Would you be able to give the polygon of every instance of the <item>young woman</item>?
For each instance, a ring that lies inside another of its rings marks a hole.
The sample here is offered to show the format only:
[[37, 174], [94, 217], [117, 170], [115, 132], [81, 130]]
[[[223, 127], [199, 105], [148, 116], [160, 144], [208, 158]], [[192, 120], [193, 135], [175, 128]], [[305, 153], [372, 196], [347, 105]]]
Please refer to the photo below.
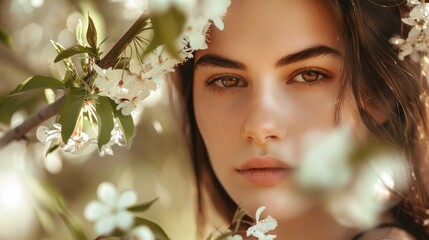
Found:
[[[329, 240], [358, 239], [426, 239], [423, 222], [428, 201], [423, 179], [426, 152], [427, 116], [424, 89], [419, 81], [420, 73], [417, 65], [409, 60], [399, 61], [395, 50], [388, 40], [395, 34], [406, 34], [401, 25], [401, 9], [406, 7], [406, 1], [382, 0], [266, 0], [233, 0], [224, 19], [225, 29], [221, 31], [211, 29], [207, 49], [195, 52], [194, 58], [179, 67], [181, 91], [184, 97], [193, 157], [200, 194], [208, 193], [208, 197], [200, 199], [200, 203], [210, 200], [216, 204], [216, 208], [228, 222], [239, 204], [249, 215], [261, 206], [267, 206], [266, 211], [278, 221], [279, 227], [271, 234], [276, 234], [278, 239], [324, 239]], [[341, 124], [352, 126], [354, 134], [360, 138], [375, 138], [398, 148], [405, 152], [412, 166], [412, 187], [408, 195], [382, 219], [380, 227], [362, 235], [359, 230], [344, 227], [335, 222], [317, 203], [298, 197], [292, 189], [290, 174], [300, 166], [302, 136], [311, 131], [332, 129]], [[385, 222], [396, 223], [397, 227], [382, 227]], [[275, 170], [263, 170], [268, 167]]]

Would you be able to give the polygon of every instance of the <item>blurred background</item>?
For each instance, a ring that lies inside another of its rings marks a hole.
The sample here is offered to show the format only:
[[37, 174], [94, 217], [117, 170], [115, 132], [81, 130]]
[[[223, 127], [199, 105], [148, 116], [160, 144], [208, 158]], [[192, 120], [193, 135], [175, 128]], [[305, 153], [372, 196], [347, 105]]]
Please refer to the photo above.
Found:
[[[54, 213], [58, 210], [75, 221], [92, 240], [96, 237], [93, 231], [93, 224], [84, 219], [83, 212], [86, 205], [97, 198], [96, 193], [97, 186], [104, 181], [111, 182], [121, 190], [133, 187], [137, 192], [139, 202], [146, 202], [158, 197], [159, 199], [148, 211], [139, 215], [158, 223], [173, 240], [196, 239], [195, 212], [195, 192], [192, 173], [185, 142], [181, 133], [180, 126], [172, 114], [167, 86], [161, 88], [147, 99], [141, 113], [135, 119], [138, 123], [137, 131], [130, 150], [118, 147], [114, 148], [114, 156], [99, 157], [96, 151], [88, 154], [75, 156], [57, 151], [45, 157], [45, 146], [37, 141], [34, 130], [27, 135], [28, 139], [15, 142], [0, 150], [0, 240], [39, 239], [74, 239], [61, 215]], [[0, 0], [0, 29], [10, 36], [13, 44], [12, 49], [0, 44], [0, 96], [5, 96], [24, 80], [33, 75], [53, 76], [59, 78], [64, 73], [60, 63], [52, 63], [57, 53], [49, 40], [59, 41], [64, 47], [71, 47], [76, 43], [75, 29], [79, 21], [86, 27], [88, 13], [94, 21], [97, 28], [99, 41], [107, 38], [101, 50], [106, 53], [147, 6], [147, 1], [140, 0]], [[18, 96], [7, 102], [0, 110], [0, 133], [17, 124], [36, 111], [47, 105], [43, 91], [34, 91], [24, 96]], [[53, 119], [42, 124], [52, 129]]]

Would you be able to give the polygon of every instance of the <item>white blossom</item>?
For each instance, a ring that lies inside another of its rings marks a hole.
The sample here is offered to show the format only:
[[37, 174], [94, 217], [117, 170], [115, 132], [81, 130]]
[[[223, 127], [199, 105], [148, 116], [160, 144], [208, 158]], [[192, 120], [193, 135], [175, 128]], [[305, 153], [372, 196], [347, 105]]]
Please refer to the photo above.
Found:
[[207, 19], [211, 20], [216, 27], [220, 30], [224, 30], [224, 25], [222, 19], [223, 17], [226, 13], [228, 7], [230, 6], [231, 2], [230, 0], [205, 0], [201, 3], [202, 5], [202, 9], [204, 9], [204, 14]]
[[305, 136], [302, 146], [305, 146], [300, 167], [296, 173], [296, 180], [301, 188], [318, 192], [325, 192], [334, 191], [344, 186], [349, 180], [351, 176], [351, 170], [348, 161], [348, 159], [354, 145], [350, 130], [345, 127], [326, 132], [312, 132]]
[[135, 192], [129, 189], [123, 191], [119, 194], [116, 188], [111, 184], [103, 181], [98, 188], [97, 193], [99, 201], [93, 201], [86, 206], [84, 214], [87, 220], [95, 222], [95, 232], [100, 235], [106, 235], [112, 233], [117, 228], [125, 231], [130, 229], [134, 222], [133, 214], [126, 209], [135, 204], [137, 200], [137, 196]]
[[139, 226], [131, 230], [130, 235], [130, 239], [135, 240], [155, 240], [155, 237], [153, 233], [149, 227], [145, 226]]
[[263, 207], [258, 208], [255, 215], [256, 219], [256, 225], [252, 226], [247, 229], [246, 234], [247, 237], [251, 236], [255, 237], [259, 240], [271, 240], [276, 238], [276, 235], [267, 235], [267, 232], [275, 229], [278, 225], [276, 220], [269, 215], [265, 219], [261, 220], [259, 220], [261, 213], [265, 210], [266, 206], [261, 206]]
[[101, 69], [98, 65], [94, 64], [93, 66], [98, 75], [94, 81], [93, 86], [97, 87], [99, 91], [99, 93], [98, 94], [102, 96], [114, 97], [119, 90], [121, 86], [121, 80], [123, 81], [124, 76], [125, 72], [123, 70], [119, 69], [111, 69], [113, 68], [105, 69]]
[[[394, 203], [391, 194], [391, 190], [399, 192], [405, 191], [408, 186], [408, 168], [405, 161], [398, 152], [379, 146], [373, 150], [367, 148], [370, 146], [360, 145], [355, 141], [349, 128], [342, 127], [327, 133], [312, 133], [307, 136], [303, 145], [306, 149], [300, 167], [297, 171], [295, 178], [299, 187], [306, 193], [313, 193], [307, 197], [317, 197], [320, 202], [332, 215], [339, 223], [349, 227], [366, 228], [372, 227], [378, 220], [379, 214]], [[359, 151], [365, 151], [365, 149], [372, 150], [357, 158]]]
[[420, 53], [427, 54], [428, 52], [429, 28], [429, 3], [422, 3], [419, 1], [409, 0], [408, 4], [413, 7], [409, 14], [409, 16], [405, 18], [402, 18], [402, 22], [412, 27], [408, 34], [407, 38], [403, 39], [397, 36], [395, 36], [390, 39], [390, 43], [396, 46], [399, 49], [398, 58], [403, 61], [406, 56], [410, 56], [411, 59], [416, 62], [419, 62], [420, 58]]
[[109, 141], [109, 142], [102, 146], [102, 147], [99, 153], [101, 157], [106, 156], [104, 155], [109, 155], [113, 156], [113, 152], [112, 147], [115, 145], [121, 146], [125, 146], [126, 144], [126, 142], [123, 131], [122, 130], [117, 119], [115, 117], [114, 122], [114, 127], [111, 132], [111, 137]]
[[416, 6], [411, 10], [408, 18], [403, 18], [402, 21], [406, 24], [412, 26], [412, 28], [410, 31], [408, 35], [408, 39], [415, 40], [417, 40], [422, 33], [423, 33], [427, 36], [429, 33], [428, 25], [429, 9], [429, 4], [427, 3], [423, 3]]
[[237, 234], [236, 235], [230, 236], [227, 237], [226, 240], [243, 240], [242, 236]]
[[126, 80], [123, 86], [127, 89], [135, 89], [139, 94], [144, 93], [142, 94], [146, 94], [146, 92], [153, 91], [157, 90], [157, 86], [156, 82], [152, 79], [152, 76], [148, 75], [144, 69], [144, 65], [135, 60], [131, 60], [130, 63], [130, 70], [131, 74]]
[[397, 152], [383, 151], [373, 157], [361, 166], [356, 167], [357, 174], [352, 182], [342, 191], [338, 191], [330, 195], [326, 202], [327, 208], [339, 223], [349, 227], [368, 228], [374, 226], [377, 222], [382, 211], [393, 204], [391, 196], [392, 190], [398, 192], [402, 192], [406, 190], [408, 186], [409, 177], [408, 173], [409, 170], [405, 161]]
[[188, 18], [188, 22], [186, 23], [185, 28], [183, 32], [184, 39], [186, 39], [189, 43], [190, 47], [195, 50], [205, 49], [207, 48], [206, 37], [206, 33], [208, 26], [208, 20], [206, 19], [202, 16], [194, 16], [196, 17], [192, 17]]
[[49, 128], [45, 126], [41, 126], [37, 129], [36, 136], [37, 138], [40, 142], [54, 145], [64, 146], [61, 135], [61, 125], [57, 123], [53, 124], [54, 129], [49, 129]]
[[180, 9], [184, 12], [188, 12], [195, 8], [196, 2], [197, 4], [197, 0], [149, 0], [148, 4], [149, 8], [152, 12], [158, 13], [162, 13], [166, 11], [171, 7], [176, 7]]
[[48, 147], [51, 146], [58, 146], [66, 152], [74, 154], [78, 153], [82, 153], [86, 150], [88, 150], [88, 148], [91, 144], [96, 143], [96, 139], [89, 137], [86, 133], [81, 131], [75, 132], [70, 137], [66, 144], [63, 142], [61, 134], [61, 125], [58, 123], [53, 123], [54, 129], [50, 129], [45, 126], [42, 126], [38, 128], [36, 135], [39, 141], [46, 143]]

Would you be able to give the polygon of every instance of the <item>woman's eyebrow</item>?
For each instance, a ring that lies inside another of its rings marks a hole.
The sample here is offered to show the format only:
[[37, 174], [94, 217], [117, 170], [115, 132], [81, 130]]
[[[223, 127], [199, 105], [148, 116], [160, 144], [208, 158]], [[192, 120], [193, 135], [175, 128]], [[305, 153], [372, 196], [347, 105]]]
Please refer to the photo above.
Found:
[[313, 47], [307, 48], [295, 53], [286, 56], [282, 58], [276, 62], [275, 67], [280, 67], [289, 64], [297, 62], [311, 58], [316, 57], [323, 55], [333, 55], [333, 56], [341, 58], [342, 56], [340, 52], [334, 49], [327, 46], [322, 45], [318, 45]]
[[[340, 52], [332, 48], [322, 45], [307, 48], [295, 53], [293, 53], [282, 58], [276, 62], [275, 67], [280, 67], [289, 64], [305, 60], [310, 58], [317, 57], [323, 55], [332, 55], [336, 57], [340, 57], [342, 56]], [[233, 60], [214, 54], [205, 54], [196, 61], [195, 65], [196, 67], [201, 66], [207, 66], [227, 68], [243, 70], [247, 69], [245, 65], [237, 61]]]
[[195, 64], [196, 67], [201, 66], [208, 66], [219, 67], [237, 69], [242, 70], [246, 70], [246, 66], [243, 64], [239, 62], [222, 57], [218, 55], [212, 54], [206, 54], [201, 57], [198, 60]]

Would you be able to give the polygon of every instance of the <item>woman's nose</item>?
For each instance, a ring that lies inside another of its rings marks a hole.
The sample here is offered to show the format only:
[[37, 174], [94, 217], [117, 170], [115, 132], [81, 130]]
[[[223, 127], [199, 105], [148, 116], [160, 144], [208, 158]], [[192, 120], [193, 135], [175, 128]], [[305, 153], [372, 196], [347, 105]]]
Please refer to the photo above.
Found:
[[283, 120], [284, 110], [280, 103], [276, 101], [275, 97], [272, 93], [267, 95], [260, 95], [255, 97], [249, 102], [247, 114], [244, 125], [243, 136], [244, 140], [249, 140], [259, 145], [263, 145], [270, 141], [279, 141], [285, 138], [286, 132], [285, 124], [286, 124], [285, 118]]

